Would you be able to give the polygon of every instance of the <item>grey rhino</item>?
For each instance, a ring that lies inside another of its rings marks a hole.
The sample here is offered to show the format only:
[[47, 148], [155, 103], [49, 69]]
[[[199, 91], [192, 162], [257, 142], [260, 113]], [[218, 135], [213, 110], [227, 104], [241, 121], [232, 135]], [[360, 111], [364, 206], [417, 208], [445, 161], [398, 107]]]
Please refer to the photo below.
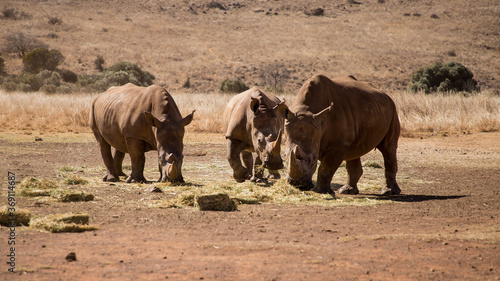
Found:
[[[234, 179], [240, 183], [248, 179], [255, 181], [263, 179], [263, 170], [261, 166], [268, 169], [274, 178], [279, 178], [279, 174], [276, 170], [283, 168], [283, 162], [280, 154], [281, 148], [281, 137], [283, 129], [284, 118], [277, 114], [278, 110], [285, 111], [287, 107], [284, 102], [275, 96], [267, 95], [258, 88], [254, 87], [233, 97], [229, 102], [224, 112], [223, 118], [226, 130], [225, 136], [227, 140], [227, 158], [230, 165], [233, 170]], [[252, 152], [256, 152], [255, 165], [254, 170], [254, 160]]]
[[[288, 182], [302, 189], [311, 189], [320, 193], [334, 193], [330, 186], [334, 174], [344, 159], [348, 175], [348, 182], [338, 191], [342, 194], [359, 194], [357, 183], [363, 173], [360, 157], [377, 147], [383, 155], [385, 167], [386, 186], [382, 191], [382, 195], [399, 194], [401, 191], [396, 181], [397, 165], [396, 153], [400, 131], [400, 124], [395, 105], [391, 98], [367, 83], [357, 81], [353, 76], [331, 79], [321, 75], [315, 75], [304, 83], [290, 109], [280, 113], [286, 118], [285, 129], [287, 137], [286, 146], [288, 157]], [[318, 160], [321, 162], [318, 171], [316, 187], [313, 188], [312, 176], [316, 169]]]
[[[90, 115], [90, 126], [100, 146], [101, 153], [107, 172], [102, 180], [113, 182], [119, 180], [119, 176], [125, 176], [122, 170], [122, 163], [126, 152], [130, 154], [132, 166], [131, 175], [127, 178], [127, 182], [146, 182], [143, 173], [145, 161], [145, 152], [157, 149], [160, 174], [160, 181], [184, 182], [181, 171], [183, 159], [183, 138], [185, 131], [184, 127], [192, 121], [194, 112], [183, 118], [177, 106], [172, 97], [166, 90], [159, 86], [140, 87], [129, 83], [123, 86], [112, 87], [105, 92], [99, 95], [93, 100]], [[111, 147], [116, 148], [113, 156], [111, 152]]]

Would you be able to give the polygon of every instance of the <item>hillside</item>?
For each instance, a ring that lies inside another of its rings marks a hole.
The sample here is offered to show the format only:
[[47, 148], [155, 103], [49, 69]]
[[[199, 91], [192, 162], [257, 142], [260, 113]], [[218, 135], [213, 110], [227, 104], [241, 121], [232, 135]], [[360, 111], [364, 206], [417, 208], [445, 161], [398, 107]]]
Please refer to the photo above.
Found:
[[[121, 60], [135, 63], [156, 76], [155, 82], [172, 90], [179, 90], [189, 76], [191, 88], [183, 91], [206, 92], [216, 91], [221, 81], [227, 78], [239, 78], [250, 86], [264, 84], [262, 75], [269, 77], [271, 65], [289, 71], [289, 77], [283, 83], [284, 89], [295, 92], [305, 79], [316, 73], [322, 73], [332, 77], [352, 74], [362, 80], [366, 80], [387, 91], [406, 89], [411, 75], [414, 71], [435, 61], [457, 61], [469, 68], [482, 89], [499, 90], [500, 83], [500, 2], [493, 0], [465, 1], [395, 0], [289, 1], [223, 1], [213, 2], [197, 0], [191, 1], [133, 1], [129, 0], [95, 1], [21, 1], [3, 0], [0, 9], [14, 8], [17, 12], [17, 19], [0, 17], [0, 36], [3, 45], [6, 35], [20, 32], [37, 38], [53, 49], [60, 50], [65, 57], [62, 67], [80, 74], [97, 73], [93, 63], [97, 56], [103, 56], [107, 67]], [[13, 55], [4, 54], [7, 73], [18, 74], [22, 68], [21, 60]], [[324, 11], [323, 16], [308, 16], [305, 12], [321, 7]], [[59, 24], [48, 23], [51, 18], [60, 19]]]

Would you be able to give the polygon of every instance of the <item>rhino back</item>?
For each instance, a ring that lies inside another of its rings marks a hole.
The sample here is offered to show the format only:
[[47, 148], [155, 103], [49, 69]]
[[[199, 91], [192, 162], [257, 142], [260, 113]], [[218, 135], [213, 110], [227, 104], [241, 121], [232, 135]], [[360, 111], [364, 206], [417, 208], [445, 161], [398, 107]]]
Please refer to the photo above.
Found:
[[250, 137], [252, 122], [254, 115], [251, 108], [252, 97], [260, 100], [260, 103], [266, 107], [271, 109], [275, 107], [280, 101], [277, 97], [263, 93], [258, 87], [252, 87], [251, 89], [236, 95], [230, 100], [224, 112], [223, 118], [226, 131], [226, 138], [231, 138], [241, 140], [247, 142], [251, 145], [251, 135]]
[[[143, 113], [146, 111], [158, 114], [163, 113], [167, 110], [166, 102], [168, 101], [168, 97], [162, 99], [164, 90], [160, 87], [156, 86], [151, 86], [147, 88], [136, 86], [132, 84], [128, 84], [120, 87], [113, 87], [95, 98], [93, 104], [94, 124], [93, 128], [94, 132], [97, 130], [104, 140], [120, 151], [127, 152], [125, 138], [134, 138], [143, 140], [150, 144], [152, 149], [155, 149], [156, 143], [152, 128], [147, 122]], [[174, 109], [175, 117], [179, 118], [180, 114], [177, 108]]]
[[333, 109], [328, 118], [323, 124], [323, 134], [321, 146], [322, 151], [327, 150], [336, 145], [345, 145], [349, 147], [346, 156], [346, 160], [358, 158], [377, 146], [384, 138], [392, 126], [396, 126], [399, 132], [399, 121], [394, 103], [389, 96], [367, 83], [358, 81], [353, 77], [344, 77], [331, 80], [325, 76], [317, 75], [308, 80], [301, 90], [291, 110], [308, 110], [313, 113], [317, 113], [327, 107], [330, 103], [334, 103]]

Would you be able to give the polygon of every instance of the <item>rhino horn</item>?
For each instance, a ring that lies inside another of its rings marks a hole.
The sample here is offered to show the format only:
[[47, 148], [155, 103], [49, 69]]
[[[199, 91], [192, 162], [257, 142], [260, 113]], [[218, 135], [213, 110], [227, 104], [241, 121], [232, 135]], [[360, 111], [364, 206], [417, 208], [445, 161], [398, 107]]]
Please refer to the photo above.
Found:
[[289, 165], [289, 176], [292, 178], [300, 178], [300, 171], [302, 171], [302, 163], [296, 156], [295, 149], [290, 152]]
[[178, 163], [177, 165], [178, 160], [177, 156], [176, 156], [172, 153], [170, 153], [167, 158], [168, 166], [167, 173], [167, 177], [171, 180], [176, 180], [178, 176]]
[[303, 151], [304, 150], [299, 147], [301, 146], [296, 146], [294, 149], [295, 154], [297, 159], [301, 160], [306, 158], [307, 156], [307, 154]]
[[276, 140], [270, 143], [271, 149], [271, 151], [274, 151], [276, 148], [281, 146], [281, 140], [282, 134], [282, 130], [280, 129]]
[[167, 177], [171, 180], [176, 180], [178, 176], [178, 171], [177, 164], [176, 162], [172, 162], [169, 166], [168, 168], [168, 172]]

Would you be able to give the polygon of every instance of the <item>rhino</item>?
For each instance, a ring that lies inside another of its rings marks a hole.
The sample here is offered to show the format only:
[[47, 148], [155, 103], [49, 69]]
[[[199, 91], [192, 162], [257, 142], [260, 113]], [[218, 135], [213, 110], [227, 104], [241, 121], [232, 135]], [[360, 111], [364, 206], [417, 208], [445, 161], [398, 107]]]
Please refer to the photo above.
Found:
[[[279, 115], [277, 111], [284, 111], [288, 108], [283, 101], [276, 97], [271, 95], [267, 95], [257, 87], [252, 88], [233, 97], [229, 102], [224, 112], [223, 118], [226, 130], [225, 137], [227, 141], [227, 158], [230, 165], [233, 170], [233, 177], [238, 182], [242, 182], [246, 180], [259, 181], [264, 179], [264, 169], [268, 169], [271, 177], [280, 178], [278, 170], [284, 167], [281, 155], [281, 140], [284, 123], [284, 118]], [[255, 162], [252, 152], [256, 153]]]
[[[386, 184], [382, 191], [382, 195], [399, 194], [401, 191], [396, 181], [397, 165], [396, 153], [400, 131], [400, 124], [395, 105], [391, 98], [368, 83], [358, 81], [352, 76], [338, 78], [331, 80], [327, 77], [322, 75], [315, 75], [304, 83], [290, 108], [279, 113], [285, 118], [286, 145], [288, 164], [287, 171], [289, 183], [305, 190], [311, 189], [319, 193], [334, 193], [330, 186], [334, 174], [341, 163], [345, 160], [348, 177], [347, 183], [338, 191], [342, 194], [359, 194], [357, 184], [363, 172], [360, 157], [376, 148], [382, 153], [384, 161]], [[313, 185], [312, 178], [317, 166], [317, 161], [321, 161], [318, 170], [316, 186]]]
[[[119, 176], [126, 176], [122, 170], [122, 164], [126, 152], [131, 156], [132, 172], [125, 182], [147, 182], [143, 174], [145, 162], [145, 152], [152, 150], [157, 150], [160, 175], [159, 181], [184, 182], [181, 170], [183, 159], [183, 139], [185, 128], [193, 119], [194, 111], [183, 118], [171, 95], [163, 88], [155, 85], [147, 87], [140, 87], [129, 83], [125, 85], [112, 87], [105, 92], [94, 98], [90, 112], [90, 126], [100, 147], [101, 154], [106, 168], [106, 174], [103, 178], [104, 181], [114, 182], [119, 180]], [[115, 148], [112, 156], [111, 147]]]

